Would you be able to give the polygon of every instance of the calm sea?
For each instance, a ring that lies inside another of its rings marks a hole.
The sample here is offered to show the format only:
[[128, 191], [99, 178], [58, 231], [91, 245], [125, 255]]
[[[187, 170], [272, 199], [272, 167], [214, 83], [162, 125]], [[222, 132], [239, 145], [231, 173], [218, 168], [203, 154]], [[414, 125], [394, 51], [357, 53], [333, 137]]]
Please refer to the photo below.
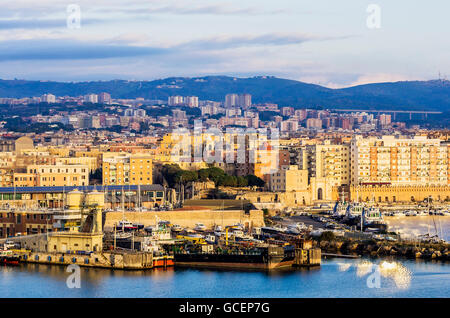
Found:
[[69, 289], [66, 282], [70, 274], [65, 271], [66, 267], [29, 264], [23, 264], [17, 267], [0, 267], [0, 297], [90, 297], [150, 298], [161, 297], [198, 297], [202, 298], [215, 297], [221, 298], [236, 297], [250, 298], [263, 297], [279, 297], [284, 298], [293, 297], [450, 297], [450, 267], [448, 263], [403, 260], [399, 262], [387, 259], [383, 260], [372, 260], [366, 259], [354, 260], [333, 259], [325, 260], [319, 269], [278, 272], [255, 272], [179, 269], [140, 271], [128, 271], [81, 268], [80, 276], [81, 288]]

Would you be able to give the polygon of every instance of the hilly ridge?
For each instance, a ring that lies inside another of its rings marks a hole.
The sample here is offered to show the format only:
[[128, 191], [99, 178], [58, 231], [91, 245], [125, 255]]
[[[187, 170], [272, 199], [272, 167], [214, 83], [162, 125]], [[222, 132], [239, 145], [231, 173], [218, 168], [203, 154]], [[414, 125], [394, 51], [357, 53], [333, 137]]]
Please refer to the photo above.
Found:
[[150, 81], [130, 81], [122, 80], [79, 82], [61, 82], [17, 80], [0, 80], [0, 97], [12, 97], [19, 98], [24, 97], [39, 96], [46, 93], [50, 93], [60, 96], [77, 96], [92, 93], [108, 92], [115, 98], [130, 98], [143, 97], [147, 99], [166, 99], [170, 95], [197, 96], [203, 100], [223, 101], [226, 94], [231, 93], [247, 93], [252, 94], [254, 103], [276, 103], [282, 106], [317, 108], [381, 109], [450, 111], [450, 82], [438, 80], [424, 81], [412, 81], [369, 84], [340, 89], [332, 89], [313, 84], [270, 76], [264, 77], [239, 78], [224, 76], [207, 76], [193, 78], [175, 77]]

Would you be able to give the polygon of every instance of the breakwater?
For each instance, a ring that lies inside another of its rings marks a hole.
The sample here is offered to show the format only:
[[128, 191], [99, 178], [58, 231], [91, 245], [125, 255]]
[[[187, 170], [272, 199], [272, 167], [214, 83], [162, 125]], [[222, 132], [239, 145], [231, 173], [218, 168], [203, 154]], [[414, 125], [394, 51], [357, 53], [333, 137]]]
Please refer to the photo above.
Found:
[[407, 241], [397, 242], [393, 242], [369, 240], [339, 239], [335, 239], [333, 240], [319, 240], [315, 241], [315, 245], [321, 248], [324, 253], [355, 255], [370, 256], [374, 257], [379, 256], [394, 256], [419, 259], [433, 259], [445, 261], [450, 261], [450, 252], [449, 250], [450, 244], [444, 243], [435, 244], [429, 243], [420, 243]]

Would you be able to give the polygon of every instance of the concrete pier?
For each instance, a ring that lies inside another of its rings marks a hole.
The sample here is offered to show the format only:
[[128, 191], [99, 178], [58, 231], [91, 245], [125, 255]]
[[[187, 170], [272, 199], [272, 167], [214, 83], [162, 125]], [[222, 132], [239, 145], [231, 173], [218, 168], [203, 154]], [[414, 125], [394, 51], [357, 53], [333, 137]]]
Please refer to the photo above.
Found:
[[[18, 252], [14, 253], [19, 255], [22, 262], [43, 264], [52, 265], [63, 265], [67, 266], [71, 264], [87, 267], [93, 267], [113, 269], [136, 270], [150, 269], [154, 267], [154, 259], [152, 253], [140, 252], [130, 253], [126, 252], [108, 252], [92, 253], [84, 255], [79, 254], [57, 253], [33, 252], [28, 251], [24, 252]], [[169, 263], [168, 259], [165, 263]]]

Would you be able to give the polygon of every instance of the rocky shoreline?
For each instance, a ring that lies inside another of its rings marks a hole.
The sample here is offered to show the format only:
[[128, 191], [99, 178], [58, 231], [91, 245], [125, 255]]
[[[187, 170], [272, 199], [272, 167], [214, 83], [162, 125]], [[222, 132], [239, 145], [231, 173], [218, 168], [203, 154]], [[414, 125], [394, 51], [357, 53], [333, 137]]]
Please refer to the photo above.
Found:
[[321, 248], [322, 252], [329, 253], [351, 255], [370, 256], [374, 257], [381, 256], [394, 256], [418, 259], [430, 259], [446, 261], [450, 261], [450, 252], [449, 250], [450, 244], [440, 244], [424, 243], [416, 244], [408, 242], [391, 242], [370, 240], [368, 241], [360, 241], [348, 239], [325, 240], [317, 239], [314, 241], [316, 246]]

